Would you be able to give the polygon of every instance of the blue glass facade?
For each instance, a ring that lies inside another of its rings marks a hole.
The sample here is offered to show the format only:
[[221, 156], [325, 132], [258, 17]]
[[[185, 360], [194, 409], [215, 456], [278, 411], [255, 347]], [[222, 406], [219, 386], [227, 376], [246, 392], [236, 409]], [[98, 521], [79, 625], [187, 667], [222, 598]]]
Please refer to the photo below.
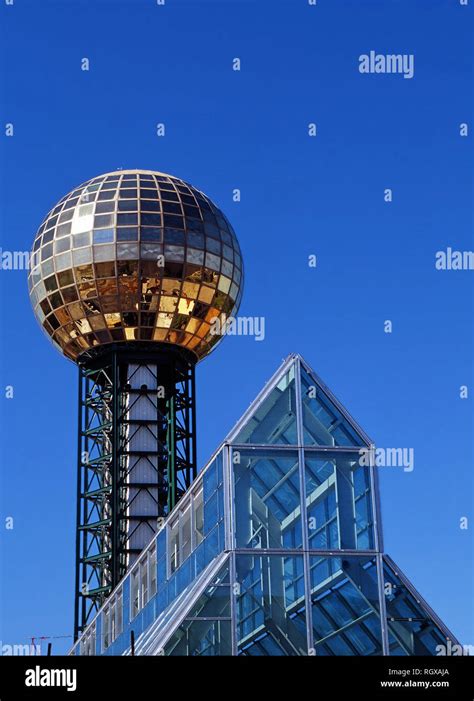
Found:
[[136, 654], [163, 655], [436, 655], [437, 646], [457, 642], [383, 551], [378, 502], [377, 475], [369, 457], [374, 445], [299, 355], [289, 357], [233, 430], [161, 527], [156, 536], [73, 648], [72, 654], [130, 655], [131, 636], [134, 632]]

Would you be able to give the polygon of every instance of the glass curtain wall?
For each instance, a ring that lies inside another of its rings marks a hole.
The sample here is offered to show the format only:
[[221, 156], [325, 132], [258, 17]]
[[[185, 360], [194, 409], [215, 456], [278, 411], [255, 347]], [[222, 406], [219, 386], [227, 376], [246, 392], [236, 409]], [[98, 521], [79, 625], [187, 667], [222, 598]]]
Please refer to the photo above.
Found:
[[442, 645], [457, 642], [383, 550], [379, 518], [377, 478], [370, 458], [373, 447], [370, 440], [299, 356], [291, 356], [233, 429], [213, 459], [207, 465], [74, 648], [73, 654], [130, 654], [130, 633], [134, 631], [137, 653], [182, 656], [261, 655], [296, 656], [305, 655], [435, 655]]

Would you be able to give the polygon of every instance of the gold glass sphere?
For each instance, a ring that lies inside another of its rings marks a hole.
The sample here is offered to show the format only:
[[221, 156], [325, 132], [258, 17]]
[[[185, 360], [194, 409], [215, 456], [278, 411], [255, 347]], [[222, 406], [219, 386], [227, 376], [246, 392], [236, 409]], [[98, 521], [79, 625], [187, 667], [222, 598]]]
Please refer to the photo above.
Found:
[[32, 263], [28, 279], [31, 301], [38, 321], [56, 346], [72, 361], [95, 347], [116, 342], [143, 341], [174, 344], [191, 350], [199, 360], [210, 352], [222, 337], [213, 332], [213, 319], [219, 318], [221, 328], [227, 317], [237, 314], [243, 287], [243, 266], [240, 248], [232, 227], [225, 215], [201, 192], [180, 179], [160, 172], [141, 170], [124, 170], [104, 174], [81, 185], [60, 200], [41, 224], [33, 244]]

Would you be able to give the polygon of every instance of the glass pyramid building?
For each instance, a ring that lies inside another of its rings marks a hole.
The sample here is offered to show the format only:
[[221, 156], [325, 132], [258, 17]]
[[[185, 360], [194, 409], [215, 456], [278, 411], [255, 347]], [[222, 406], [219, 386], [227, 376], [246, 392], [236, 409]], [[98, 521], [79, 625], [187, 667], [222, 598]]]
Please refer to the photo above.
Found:
[[300, 356], [293, 353], [286, 359], [213, 456], [150, 543], [70, 651], [77, 655], [130, 655], [133, 649], [135, 655], [261, 655], [284, 656], [315, 655], [436, 655], [442, 646], [459, 643], [383, 550], [377, 477], [371, 458], [374, 447], [370, 439]]

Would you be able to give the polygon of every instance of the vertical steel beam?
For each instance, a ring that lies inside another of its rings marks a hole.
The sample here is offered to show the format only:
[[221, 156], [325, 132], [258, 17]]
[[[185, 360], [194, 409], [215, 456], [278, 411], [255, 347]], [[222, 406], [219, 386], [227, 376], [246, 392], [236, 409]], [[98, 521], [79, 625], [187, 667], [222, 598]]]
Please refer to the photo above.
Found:
[[78, 387], [78, 422], [79, 426], [77, 442], [77, 483], [76, 506], [76, 544], [75, 573], [75, 590], [76, 594], [74, 612], [74, 639], [77, 639], [79, 632], [79, 626], [81, 598], [78, 595], [81, 585], [81, 567], [80, 552], [81, 548], [80, 543], [82, 535], [79, 527], [81, 524], [81, 512], [82, 502], [81, 498], [82, 490], [82, 474], [81, 463], [82, 437], [80, 428], [83, 420], [82, 415], [82, 401], [83, 383], [84, 381], [81, 368], [79, 366]]

